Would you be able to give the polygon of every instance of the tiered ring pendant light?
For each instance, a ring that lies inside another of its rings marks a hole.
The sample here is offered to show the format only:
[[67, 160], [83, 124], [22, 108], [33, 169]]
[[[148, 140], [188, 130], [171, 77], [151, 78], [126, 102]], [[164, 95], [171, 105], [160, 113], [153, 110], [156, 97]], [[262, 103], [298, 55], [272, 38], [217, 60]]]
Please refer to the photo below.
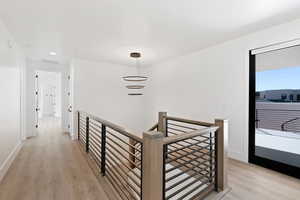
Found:
[[[146, 86], [143, 84], [147, 81], [148, 77], [139, 75], [132, 75], [128, 76], [124, 76], [123, 79], [125, 81], [129, 84], [125, 87], [130, 90], [129, 91], [128, 95], [134, 96], [143, 95], [142, 90]], [[137, 52], [132, 52], [131, 54], [130, 52], [130, 57], [136, 59], [136, 63], [137, 69], [139, 66], [139, 60], [137, 60], [141, 58], [141, 53]]]

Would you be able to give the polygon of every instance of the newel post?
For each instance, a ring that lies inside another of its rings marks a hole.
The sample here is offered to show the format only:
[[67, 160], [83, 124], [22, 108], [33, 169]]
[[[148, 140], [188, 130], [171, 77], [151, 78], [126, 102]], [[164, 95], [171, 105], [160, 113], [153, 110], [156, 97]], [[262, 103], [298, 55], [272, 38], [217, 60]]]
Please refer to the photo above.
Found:
[[158, 121], [158, 131], [164, 134], [165, 137], [167, 137], [167, 121], [166, 116], [167, 118], [167, 112], [159, 112]]
[[227, 178], [227, 159], [228, 139], [228, 120], [222, 119], [216, 119], [215, 122], [215, 126], [218, 126], [219, 128], [216, 132], [216, 139], [215, 143], [216, 153], [216, 182], [215, 189], [218, 191], [222, 191], [226, 189], [228, 185]]
[[159, 200], [163, 199], [163, 167], [164, 163], [163, 154], [163, 142], [164, 134], [159, 132], [154, 131], [152, 132], [145, 132], [143, 135], [143, 167], [142, 171], [143, 175], [142, 185], [143, 189], [142, 200]]

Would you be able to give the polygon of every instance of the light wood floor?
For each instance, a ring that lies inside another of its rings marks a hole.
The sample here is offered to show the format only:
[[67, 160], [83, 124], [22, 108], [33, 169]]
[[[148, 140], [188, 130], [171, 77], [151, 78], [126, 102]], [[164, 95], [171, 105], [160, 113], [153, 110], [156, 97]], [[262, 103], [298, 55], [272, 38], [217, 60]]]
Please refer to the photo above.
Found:
[[[40, 136], [27, 140], [20, 153], [14, 162], [8, 173], [0, 184], [0, 200], [98, 200], [108, 200], [108, 198], [86, 161], [79, 149], [77, 143], [69, 139], [68, 135], [62, 133], [57, 127], [57, 122], [53, 120], [49, 120], [44, 122], [40, 130]], [[300, 200], [300, 180], [289, 177], [257, 166], [241, 163], [230, 159], [229, 164], [229, 184], [232, 189], [221, 200]], [[112, 197], [111, 200], [116, 200]]]
[[27, 140], [13, 164], [8, 173], [0, 184], [0, 199], [3, 200], [97, 200], [109, 200], [89, 167], [85, 159], [79, 149], [76, 142], [70, 140], [69, 136], [61, 132], [58, 126], [57, 120], [48, 120], [43, 122], [38, 137]]
[[222, 200], [300, 200], [300, 180], [267, 169], [254, 165], [247, 164], [232, 160], [230, 160], [229, 163], [229, 175], [228, 173], [229, 184], [232, 189]]

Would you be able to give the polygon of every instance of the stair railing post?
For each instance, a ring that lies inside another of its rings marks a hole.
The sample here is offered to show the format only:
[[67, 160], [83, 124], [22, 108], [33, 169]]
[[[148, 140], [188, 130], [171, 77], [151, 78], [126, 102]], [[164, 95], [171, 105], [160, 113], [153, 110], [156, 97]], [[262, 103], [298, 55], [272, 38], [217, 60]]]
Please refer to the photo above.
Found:
[[159, 112], [158, 121], [158, 131], [164, 134], [165, 137], [167, 137], [167, 112]]
[[145, 200], [163, 200], [163, 188], [164, 174], [163, 170], [164, 164], [164, 147], [163, 142], [164, 134], [160, 132], [152, 131], [154, 132], [147, 132], [143, 133], [143, 161], [142, 178], [143, 176], [142, 183], [142, 192], [143, 190], [142, 199]]
[[101, 129], [101, 172], [103, 176], [105, 176], [106, 170], [106, 126], [102, 124]]
[[89, 150], [89, 117], [86, 117], [86, 151], [88, 154]]
[[[163, 133], [164, 137], [168, 137], [167, 122], [168, 124], [167, 119], [167, 112], [159, 112], [158, 121], [158, 126], [157, 130], [162, 133]], [[164, 154], [166, 157], [167, 159], [168, 156], [166, 152], [167, 152], [167, 148], [165, 145], [164, 150], [165, 153]]]
[[215, 122], [215, 126], [217, 126], [220, 128], [215, 132], [216, 136], [215, 134], [216, 142], [215, 140], [216, 165], [215, 170], [216, 168], [216, 173], [215, 190], [218, 191], [222, 191], [226, 189], [228, 185], [227, 176], [227, 159], [228, 139], [228, 120], [220, 119], [216, 119]]

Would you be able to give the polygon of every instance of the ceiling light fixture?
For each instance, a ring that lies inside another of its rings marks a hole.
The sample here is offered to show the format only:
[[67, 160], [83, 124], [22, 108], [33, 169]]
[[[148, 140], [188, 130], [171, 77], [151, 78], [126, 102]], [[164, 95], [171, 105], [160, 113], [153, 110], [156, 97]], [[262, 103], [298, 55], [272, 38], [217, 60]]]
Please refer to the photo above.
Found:
[[57, 53], [52, 51], [52, 52], [49, 53], [49, 55], [54, 56], [58, 55], [57, 54]]
[[[141, 89], [145, 88], [145, 85], [141, 84], [142, 83], [146, 81], [147, 81], [148, 77], [147, 76], [135, 75], [129, 75], [131, 76], [126, 76], [122, 77], [124, 81], [129, 82], [131, 83], [129, 85], [125, 85], [127, 86], [125, 87], [131, 91], [127, 94], [131, 96], [136, 96], [143, 95], [143, 93], [141, 91]], [[141, 57], [141, 53], [137, 52], [132, 52], [131, 54], [130, 52], [130, 57], [135, 59], [136, 61], [136, 65], [138, 71], [140, 66], [139, 60]]]

